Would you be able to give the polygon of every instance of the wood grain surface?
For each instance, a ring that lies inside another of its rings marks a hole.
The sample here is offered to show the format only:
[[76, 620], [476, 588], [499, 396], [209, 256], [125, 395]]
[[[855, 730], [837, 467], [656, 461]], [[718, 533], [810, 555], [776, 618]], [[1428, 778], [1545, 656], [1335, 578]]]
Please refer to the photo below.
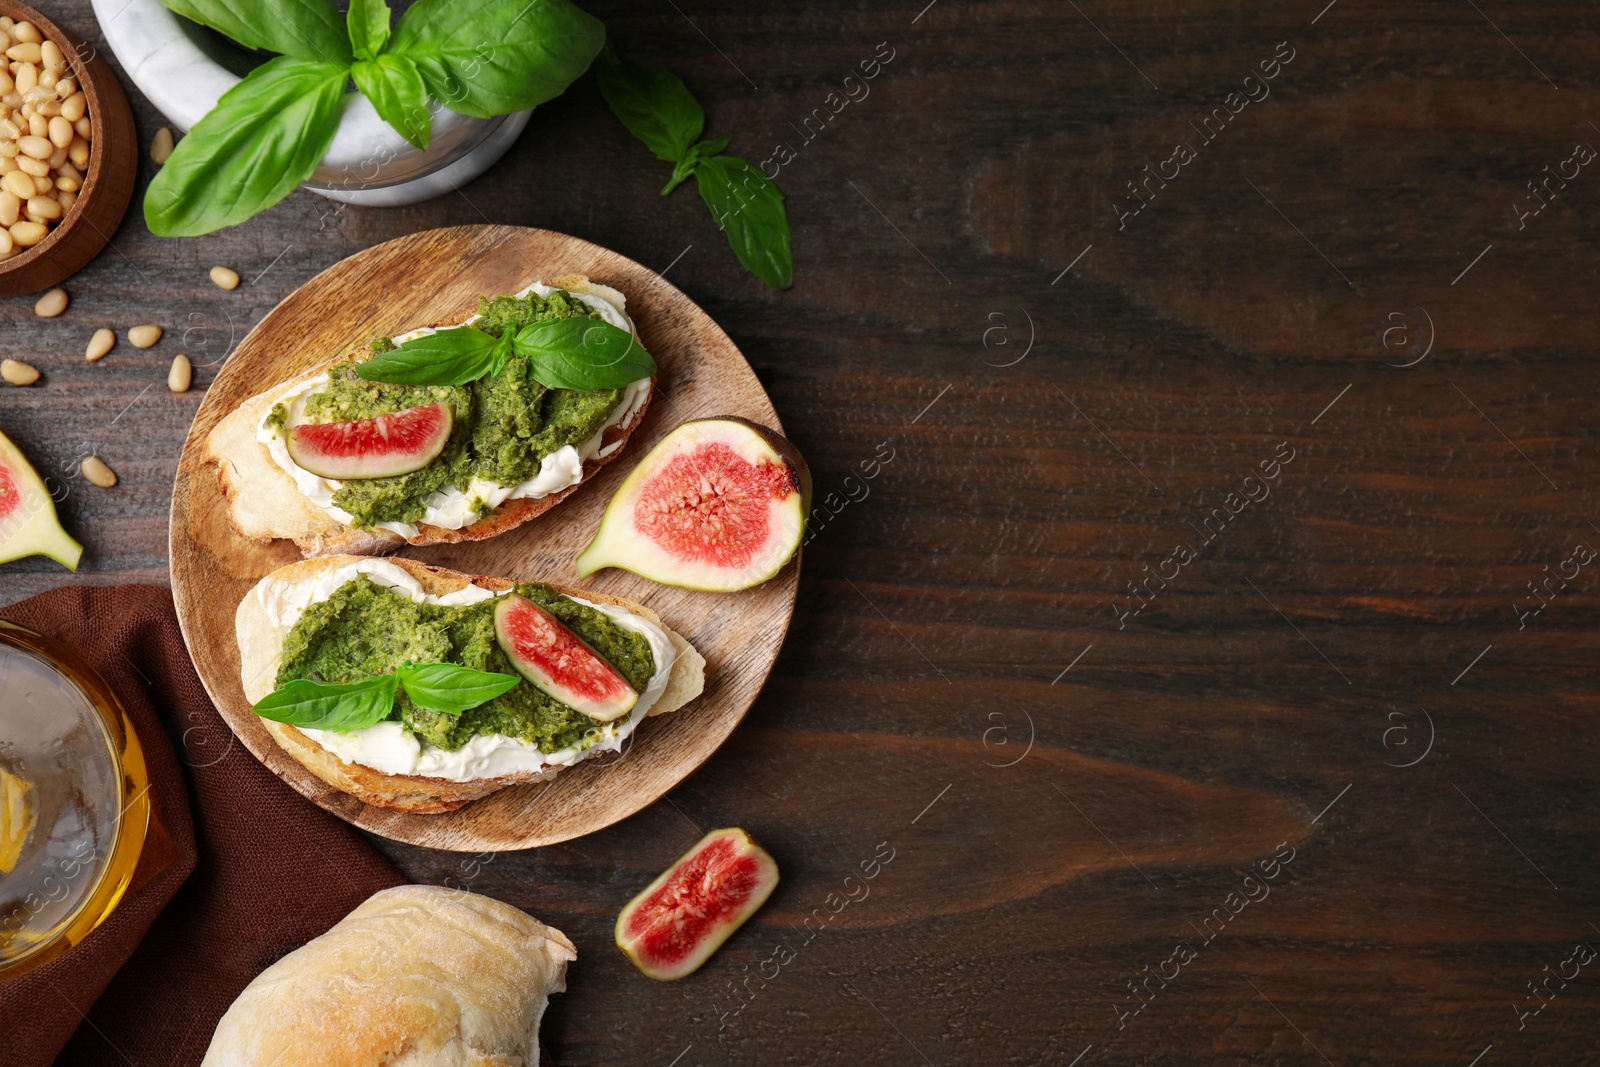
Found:
[[[5, 600], [71, 581], [165, 580], [167, 500], [184, 434], [218, 361], [284, 295], [325, 267], [381, 240], [442, 225], [501, 222], [572, 232], [662, 272], [725, 328], [751, 362], [816, 476], [818, 506], [793, 625], [768, 687], [726, 746], [664, 800], [600, 834], [530, 852], [465, 856], [379, 842], [411, 876], [506, 898], [570, 934], [580, 954], [544, 1028], [561, 1064], [1337, 1064], [1600, 1064], [1600, 971], [1573, 960], [1578, 942], [1600, 943], [1596, 565], [1559, 584], [1578, 543], [1597, 547], [1600, 174], [1563, 165], [1579, 141], [1600, 149], [1593, 83], [1600, 53], [1593, 7], [1518, 1], [1060, 4], [1029, 0], [789, 4], [680, 1], [675, 5], [589, 3], [625, 55], [679, 72], [708, 108], [707, 132], [758, 163], [792, 145], [778, 175], [794, 225], [796, 287], [777, 294], [742, 274], [692, 189], [658, 197], [666, 170], [611, 120], [590, 79], [540, 110], [506, 160], [457, 194], [411, 208], [363, 211], [300, 194], [243, 227], [202, 240], [156, 241], [133, 214], [72, 291], [63, 319], [36, 322], [22, 299], [1, 304], [9, 350], [45, 369], [39, 386], [0, 392], [0, 424], [62, 481], [65, 519], [88, 548], [77, 578], [36, 559], [0, 568]], [[616, 910], [707, 828], [742, 824], [774, 852], [784, 878], [768, 905], [694, 977], [664, 986], [644, 981], [610, 942]], [[168, 327], [160, 346], [82, 363], [89, 332], [147, 321]], [[1272, 458], [1285, 441], [1295, 457], [1207, 542], [1197, 529]], [[1275, 56], [1285, 41], [1295, 54], [1236, 116], [1225, 101]], [[124, 479], [106, 492], [70, 475], [82, 450], [97, 450]], [[181, 350], [202, 366], [191, 395], [166, 393], [165, 365]], [[1194, 156], [1139, 206], [1125, 183], [1172, 170], [1180, 139]], [[1199, 550], [1164, 587], [1150, 579], [1181, 544]], [[95, 40], [86, 3], [71, 0], [59, 17]], [[247, 282], [223, 294], [204, 275], [221, 261]], [[1156, 595], [1124, 623], [1133, 581]], [[158, 117], [133, 93], [146, 142]]]
[[479, 296], [521, 291], [532, 283], [581, 274], [624, 293], [630, 316], [658, 364], [657, 393], [618, 457], [544, 515], [493, 539], [405, 550], [404, 556], [468, 574], [576, 584], [574, 560], [593, 535], [608, 501], [628, 472], [671, 428], [688, 419], [731, 413], [780, 430], [782, 425], [750, 367], [724, 332], [678, 290], [644, 267], [590, 243], [546, 230], [478, 225], [427, 231], [383, 243], [335, 264], [292, 293], [239, 343], [207, 392], [186, 439], [174, 487], [170, 531], [171, 580], [180, 623], [201, 678], [218, 709], [251, 752], [308, 798], [354, 824], [392, 839], [456, 852], [530, 848], [556, 843], [609, 826], [653, 802], [704, 762], [741, 721], [771, 670], [794, 609], [799, 562], [757, 588], [728, 596], [671, 588], [613, 569], [591, 577], [583, 586], [648, 606], [706, 657], [706, 687], [688, 714], [653, 718], [641, 725], [622, 756], [587, 760], [543, 783], [506, 788], [457, 811], [421, 816], [374, 807], [326, 784], [276, 744], [242, 691], [234, 612], [259, 579], [301, 556], [288, 540], [261, 544], [242, 539], [231, 526], [214, 464], [206, 462], [206, 438], [219, 421], [248, 399], [304, 375], [377, 336], [396, 336], [421, 325], [458, 321], [475, 311]]

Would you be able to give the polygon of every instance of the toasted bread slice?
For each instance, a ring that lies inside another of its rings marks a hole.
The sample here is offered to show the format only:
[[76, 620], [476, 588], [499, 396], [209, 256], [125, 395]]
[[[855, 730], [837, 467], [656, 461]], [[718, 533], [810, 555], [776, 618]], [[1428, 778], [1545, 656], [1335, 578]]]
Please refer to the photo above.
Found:
[[[323, 781], [372, 805], [415, 813], [446, 812], [508, 786], [542, 781], [562, 769], [558, 765], [492, 778], [460, 782], [434, 777], [390, 774], [342, 759], [293, 726], [266, 719], [260, 720], [284, 750]], [[253, 704], [275, 689], [284, 634], [273, 622], [257, 592], [276, 582], [307, 583], [361, 557], [333, 556], [306, 560], [285, 566], [264, 577], [242, 600], [236, 612], [236, 634], [241, 658], [241, 680], [246, 698]], [[682, 637], [669, 628], [650, 609], [608, 594], [551, 584], [551, 589], [597, 603], [614, 604], [662, 626], [677, 653], [665, 690], [647, 714], [656, 715], [678, 710], [700, 694], [704, 686], [704, 658]], [[387, 559], [416, 578], [425, 593], [443, 595], [473, 584], [496, 592], [516, 586], [511, 579], [476, 577], [402, 558]]]
[[[538, 499], [508, 499], [479, 521], [455, 530], [418, 523], [418, 534], [410, 539], [389, 530], [357, 528], [340, 522], [302, 494], [291, 476], [274, 462], [266, 446], [256, 439], [257, 429], [287, 382], [249, 399], [217, 423], [205, 441], [204, 459], [217, 465], [218, 485], [228, 504], [230, 526], [241, 536], [263, 544], [282, 537], [293, 540], [306, 557], [343, 553], [367, 556], [392, 552], [407, 543], [418, 545], [480, 540], [499, 535], [545, 512], [594, 477], [598, 470], [620, 454], [648, 408], [654, 389], [628, 418], [604, 431], [600, 453], [584, 462], [582, 482]], [[609, 287], [593, 283], [581, 274], [557, 278], [551, 285], [605, 300], [625, 315], [623, 294]], [[370, 349], [364, 347], [307, 370], [297, 381], [320, 377], [333, 365], [348, 358], [370, 359]], [[428, 324], [435, 329], [459, 324], [454, 322]]]

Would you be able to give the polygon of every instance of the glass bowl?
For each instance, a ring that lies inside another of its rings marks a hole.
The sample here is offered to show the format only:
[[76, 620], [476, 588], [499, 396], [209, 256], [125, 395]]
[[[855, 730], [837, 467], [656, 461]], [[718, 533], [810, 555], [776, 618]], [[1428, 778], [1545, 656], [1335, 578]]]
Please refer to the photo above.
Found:
[[145, 757], [127, 714], [107, 684], [73, 652], [56, 641], [0, 619], [0, 981], [51, 960], [78, 943], [110, 915], [129, 887], [149, 830], [152, 809]]

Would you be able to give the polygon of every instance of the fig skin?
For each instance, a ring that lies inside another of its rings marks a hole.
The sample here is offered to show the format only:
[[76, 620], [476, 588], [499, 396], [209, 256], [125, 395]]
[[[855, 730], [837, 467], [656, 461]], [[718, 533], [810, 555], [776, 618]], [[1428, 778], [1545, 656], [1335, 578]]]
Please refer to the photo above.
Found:
[[[725, 415], [692, 420], [675, 427], [635, 466], [607, 506], [594, 536], [575, 561], [578, 577], [586, 577], [607, 566], [629, 570], [659, 584], [707, 592], [738, 592], [764, 583], [777, 575], [799, 552], [812, 502], [812, 479], [808, 465], [793, 443], [769, 428], [739, 416]], [[659, 567], [635, 566], [629, 559], [629, 539], [639, 538], [625, 515], [615, 514], [626, 497], [637, 494], [662, 465], [670, 461], [675, 452], [658, 455], [662, 447], [688, 426], [731, 423], [753, 434], [784, 464], [798, 499], [798, 526], [789, 553], [751, 580], [713, 584], [699, 582], [674, 569], [672, 562]], [[633, 480], [643, 472], [637, 487]]]
[[[614, 938], [617, 945], [644, 975], [659, 981], [674, 981], [695, 972], [764, 904], [778, 884], [780, 876], [776, 862], [752, 835], [737, 826], [710, 831], [622, 909], [614, 926]], [[630, 939], [625, 930], [628, 921], [641, 910], [645, 901], [667, 883], [700, 853], [720, 839], [730, 839], [742, 857], [753, 859], [762, 874], [761, 881], [742, 907], [706, 932], [685, 959], [676, 963], [665, 961], [658, 963], [646, 955], [645, 946]]]
[[0, 563], [38, 554], [52, 559], [74, 572], [83, 552], [82, 546], [66, 532], [59, 522], [54, 501], [44, 483], [22, 452], [4, 433], [0, 433], [0, 468], [7, 472], [21, 496], [13, 510], [0, 520]]

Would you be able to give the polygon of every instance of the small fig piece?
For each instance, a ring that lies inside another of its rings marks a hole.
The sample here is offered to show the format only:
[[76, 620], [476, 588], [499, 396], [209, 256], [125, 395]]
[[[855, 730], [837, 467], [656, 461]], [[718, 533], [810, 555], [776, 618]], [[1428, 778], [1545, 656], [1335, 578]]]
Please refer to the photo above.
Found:
[[798, 552], [810, 503], [811, 481], [806, 463], [791, 443], [772, 431], [740, 418], [726, 416], [684, 423], [669, 433], [629, 474], [608, 505], [594, 538], [576, 560], [579, 577], [609, 566], [622, 568], [663, 584], [710, 591], [734, 591], [753, 587], [773, 577]]
[[501, 598], [494, 612], [497, 642], [518, 673], [550, 697], [594, 719], [609, 722], [625, 716], [635, 706], [639, 695], [621, 674], [549, 611], [514, 592]]
[[0, 563], [38, 554], [47, 556], [74, 571], [82, 553], [82, 547], [60, 526], [51, 496], [44, 483], [17, 447], [0, 432]]
[[367, 479], [396, 476], [422, 469], [442, 452], [449, 439], [454, 420], [449, 405], [436, 402], [373, 418], [344, 422], [302, 423], [289, 427], [287, 445], [291, 458], [302, 468], [321, 477], [338, 480]]
[[775, 860], [742, 828], [728, 828], [711, 831], [622, 910], [615, 927], [615, 943], [646, 976], [668, 982], [696, 971], [767, 899], [780, 880]]

